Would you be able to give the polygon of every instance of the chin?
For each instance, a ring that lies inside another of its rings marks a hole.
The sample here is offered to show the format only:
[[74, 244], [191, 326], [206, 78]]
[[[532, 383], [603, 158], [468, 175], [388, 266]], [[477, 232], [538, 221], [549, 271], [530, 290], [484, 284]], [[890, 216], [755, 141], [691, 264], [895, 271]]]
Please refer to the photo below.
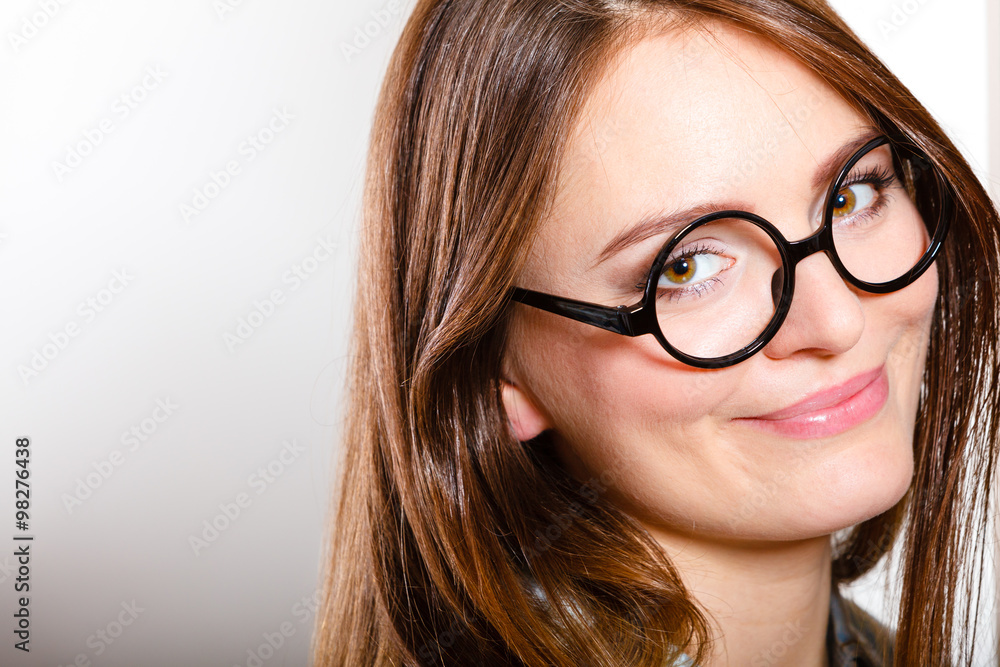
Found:
[[822, 537], [856, 525], [890, 510], [904, 497], [911, 484], [914, 468], [912, 419], [899, 419], [895, 411], [887, 410], [873, 421], [832, 438], [797, 442], [798, 453], [785, 459], [784, 464], [747, 504], [750, 511], [737, 512], [743, 516], [731, 517], [727, 531], [729, 538], [757, 540], [791, 541]]
[[914, 466], [912, 450], [912, 435], [899, 433], [889, 434], [879, 432], [856, 443], [821, 465], [816, 471], [813, 489], [802, 498], [802, 508], [808, 508], [801, 517], [806, 520], [800, 527], [804, 532], [816, 535], [829, 534], [855, 525], [877, 516], [893, 508], [905, 495], [912, 481]]

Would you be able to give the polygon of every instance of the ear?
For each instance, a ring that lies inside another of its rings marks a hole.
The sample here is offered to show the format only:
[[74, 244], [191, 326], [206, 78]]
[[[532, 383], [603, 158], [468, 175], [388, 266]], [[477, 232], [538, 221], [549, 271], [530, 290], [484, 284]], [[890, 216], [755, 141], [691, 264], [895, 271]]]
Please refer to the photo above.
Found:
[[517, 440], [522, 442], [530, 440], [551, 427], [548, 419], [522, 389], [507, 380], [501, 380], [502, 399], [512, 431]]

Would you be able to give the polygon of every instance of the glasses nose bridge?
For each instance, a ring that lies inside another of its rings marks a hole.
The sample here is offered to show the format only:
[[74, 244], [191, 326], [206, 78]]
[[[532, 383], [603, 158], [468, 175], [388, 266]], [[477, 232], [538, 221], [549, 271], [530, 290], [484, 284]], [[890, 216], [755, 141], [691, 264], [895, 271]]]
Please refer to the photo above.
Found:
[[825, 232], [825, 226], [821, 226], [815, 233], [806, 238], [796, 241], [786, 243], [786, 251], [790, 271], [794, 271], [797, 264], [806, 258], [818, 252], [826, 251], [839, 274], [838, 262], [834, 260], [833, 254], [832, 241]]
[[[793, 286], [797, 266], [799, 262], [817, 253], [825, 253], [835, 271], [848, 286], [854, 284], [854, 279], [843, 265], [835, 250], [832, 233], [826, 225], [822, 225], [819, 230], [806, 238], [794, 242], [785, 241], [786, 265], [789, 274], [788, 278]], [[786, 306], [790, 308], [790, 295], [789, 302]], [[772, 285], [772, 291], [776, 288]]]

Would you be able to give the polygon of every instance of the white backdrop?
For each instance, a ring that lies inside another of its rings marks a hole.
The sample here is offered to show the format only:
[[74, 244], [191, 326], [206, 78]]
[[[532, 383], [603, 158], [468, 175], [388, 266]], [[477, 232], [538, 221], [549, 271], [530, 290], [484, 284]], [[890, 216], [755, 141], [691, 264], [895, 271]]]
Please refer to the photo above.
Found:
[[[177, 0], [157, 3], [120, 0], [6, 0], [0, 8], [0, 83], [0, 425], [0, 518], [0, 617], [0, 665], [202, 666], [306, 665], [337, 428], [352, 288], [353, 249], [367, 131], [382, 70], [413, 0], [330, 3], [317, 0]], [[988, 165], [985, 0], [843, 1], [834, 3], [940, 119], [985, 176]], [[30, 535], [30, 654], [14, 650], [17, 570], [14, 535]], [[31, 501], [27, 532], [14, 526], [15, 440], [29, 436]]]

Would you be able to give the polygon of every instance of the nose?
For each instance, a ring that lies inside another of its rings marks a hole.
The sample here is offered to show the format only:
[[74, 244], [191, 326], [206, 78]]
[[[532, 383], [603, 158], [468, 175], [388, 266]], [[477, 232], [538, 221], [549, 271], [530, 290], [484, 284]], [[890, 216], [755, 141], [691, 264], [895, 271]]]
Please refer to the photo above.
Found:
[[[865, 314], [858, 292], [843, 280], [825, 252], [817, 252], [797, 263], [794, 290], [790, 308], [779, 330], [763, 349], [762, 353], [773, 359], [785, 358], [802, 353], [829, 355], [845, 353], [859, 342], [865, 323]], [[772, 279], [772, 293], [776, 283]]]

